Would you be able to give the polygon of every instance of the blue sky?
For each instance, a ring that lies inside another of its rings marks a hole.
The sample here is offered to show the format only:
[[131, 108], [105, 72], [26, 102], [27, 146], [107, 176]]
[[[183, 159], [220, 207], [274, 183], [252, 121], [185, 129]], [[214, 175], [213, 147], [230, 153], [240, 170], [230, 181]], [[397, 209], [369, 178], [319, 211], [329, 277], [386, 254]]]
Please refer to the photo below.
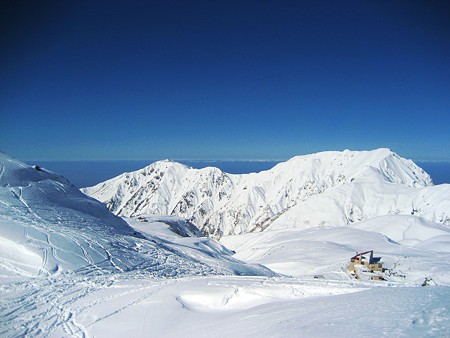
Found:
[[98, 1], [21, 1], [2, 4], [0, 64], [0, 109], [1, 115], [0, 150], [24, 160], [183, 159], [286, 159], [292, 156], [326, 150], [358, 150], [389, 147], [400, 155], [415, 160], [450, 161], [450, 8], [443, 1]]

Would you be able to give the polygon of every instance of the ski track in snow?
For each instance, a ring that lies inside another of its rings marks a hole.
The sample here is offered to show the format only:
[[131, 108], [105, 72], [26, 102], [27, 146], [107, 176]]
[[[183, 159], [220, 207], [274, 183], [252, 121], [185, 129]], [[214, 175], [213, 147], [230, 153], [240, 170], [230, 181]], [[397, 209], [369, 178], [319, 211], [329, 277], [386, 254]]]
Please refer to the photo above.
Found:
[[[86, 329], [108, 318], [126, 310], [127, 309], [140, 303], [145, 300], [154, 295], [164, 288], [164, 287], [168, 282], [164, 283], [158, 283], [157, 285], [153, 285], [143, 288], [145, 290], [149, 288], [153, 290], [149, 292], [145, 292], [145, 294], [137, 299], [132, 301], [105, 315], [86, 325]], [[87, 305], [90, 307], [94, 306], [102, 302], [106, 302], [114, 298], [120, 297], [134, 292], [132, 291], [125, 292], [119, 293], [113, 296], [109, 296], [97, 301]], [[86, 307], [82, 307], [82, 310], [84, 310], [88, 307], [84, 306]], [[141, 287], [138, 292], [143, 292]]]
[[[2, 326], [1, 324], [0, 336], [30, 336], [51, 335], [55, 331], [63, 329], [65, 335], [87, 337], [89, 327], [96, 325], [100, 322], [126, 310], [153, 296], [170, 284], [180, 283], [179, 279], [165, 280], [150, 280], [146, 278], [140, 279], [137, 287], [126, 288], [127, 283], [136, 281], [136, 277], [128, 274], [114, 274], [89, 277], [71, 274], [66, 276], [32, 279], [12, 285], [3, 286], [0, 315]], [[101, 304], [110, 302], [113, 310], [84, 325], [80, 325], [77, 321], [77, 316], [87, 310]], [[288, 284], [258, 281], [258, 287], [270, 295], [271, 291], [275, 285], [279, 289], [286, 289], [293, 293], [296, 287]], [[234, 284], [230, 284], [226, 280], [207, 283], [211, 288], [220, 287], [226, 290], [231, 289], [234, 293], [238, 293], [239, 287]], [[105, 296], [96, 297], [93, 301], [83, 302], [83, 299], [105, 289], [114, 289], [113, 293], [109, 293]], [[114, 305], [114, 300], [136, 293], [140, 294], [138, 298], [130, 300], [123, 305]], [[254, 291], [254, 282], [242, 287]], [[13, 296], [8, 297], [8, 291], [14, 290]], [[125, 287], [125, 291], [119, 290]]]
[[23, 194], [23, 187], [18, 187], [19, 193], [18, 193], [12, 188], [10, 189], [12, 193], [22, 204], [30, 214], [39, 220], [42, 221], [42, 219], [32, 210], [28, 204], [24, 199], [22, 196]]
[[[147, 308], [152, 310], [147, 315], [157, 315], [158, 303], [164, 303], [177, 319], [184, 314], [186, 323], [193, 321], [198, 323], [191, 327], [187, 326], [189, 338], [196, 326], [205, 327], [205, 331], [195, 331], [199, 337], [206, 337], [211, 334], [221, 337], [229, 336], [226, 331], [221, 332], [220, 327], [229, 330], [234, 327], [234, 334], [246, 332], [245, 322], [250, 330], [263, 330], [266, 325], [271, 329], [279, 328], [279, 335], [283, 336], [283, 329], [289, 328], [291, 334], [327, 336], [347, 337], [350, 329], [355, 335], [370, 336], [446, 336], [449, 332], [450, 311], [444, 300], [449, 298], [448, 289], [411, 287], [396, 283], [382, 285], [374, 282], [309, 280], [259, 277], [189, 277], [170, 279], [157, 279], [125, 273], [112, 273], [107, 275], [89, 276], [70, 274], [56, 278], [39, 278], [2, 286], [2, 296], [0, 313], [1, 323], [0, 336], [57, 336], [88, 337], [101, 328], [113, 325], [124, 330], [120, 323], [123, 318], [129, 318], [128, 329], [132, 331], [135, 324], [137, 329], [143, 323], [132, 317]], [[370, 325], [359, 322], [350, 325], [352, 318], [361, 318], [361, 311], [377, 311], [376, 327], [382, 331], [370, 331]], [[342, 331], [334, 331], [333, 326], [340, 325], [348, 320], [349, 327]], [[146, 336], [160, 336], [156, 327], [154, 331], [147, 331]], [[400, 318], [395, 317], [396, 313], [405, 314], [405, 310], [409, 314]], [[218, 321], [212, 334], [211, 321]], [[343, 304], [352, 300], [356, 302], [351, 306]], [[338, 306], [339, 311], [335, 314], [332, 306]], [[249, 331], [248, 336], [258, 336], [255, 332]], [[322, 313], [324, 304], [331, 307]], [[239, 323], [232, 324], [239, 317]], [[309, 309], [305, 314], [305, 306]], [[260, 327], [255, 326], [255, 320]]]
[[[30, 336], [51, 335], [53, 331], [63, 328], [65, 335], [85, 337], [89, 336], [86, 329], [143, 301], [161, 290], [166, 285], [175, 281], [167, 280], [156, 281], [145, 276], [138, 277], [128, 274], [113, 274], [94, 276], [85, 276], [77, 274], [69, 274], [65, 276], [32, 279], [12, 285], [3, 286], [0, 314], [1, 325], [0, 336]], [[105, 302], [113, 302], [115, 298], [145, 291], [144, 295], [121, 306], [89, 323], [84, 326], [77, 323], [77, 315], [86, 310]], [[139, 287], [132, 290], [120, 291], [123, 286], [115, 288], [115, 284], [119, 282], [133, 282], [140, 279]], [[109, 288], [114, 288], [114, 292], [102, 297], [96, 297], [94, 301], [83, 302], [83, 298]], [[14, 294], [8, 298], [8, 291]]]

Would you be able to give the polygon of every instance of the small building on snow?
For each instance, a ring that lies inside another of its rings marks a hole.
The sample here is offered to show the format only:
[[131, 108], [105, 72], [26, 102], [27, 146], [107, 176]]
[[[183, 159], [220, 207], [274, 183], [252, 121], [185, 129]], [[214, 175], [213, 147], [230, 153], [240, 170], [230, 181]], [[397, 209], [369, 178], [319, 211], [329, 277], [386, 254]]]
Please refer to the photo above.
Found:
[[[358, 253], [351, 258], [347, 270], [358, 279], [384, 280], [383, 276], [380, 274], [384, 271], [383, 267], [383, 263], [381, 261], [381, 257], [373, 257], [373, 250], [364, 252]], [[364, 274], [366, 278], [363, 278], [362, 274]]]

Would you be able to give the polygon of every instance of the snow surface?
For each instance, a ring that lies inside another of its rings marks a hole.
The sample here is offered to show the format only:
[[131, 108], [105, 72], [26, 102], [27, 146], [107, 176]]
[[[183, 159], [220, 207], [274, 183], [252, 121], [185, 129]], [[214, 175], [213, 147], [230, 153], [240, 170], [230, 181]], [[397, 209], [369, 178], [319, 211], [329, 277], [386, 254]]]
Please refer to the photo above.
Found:
[[9, 285], [2, 290], [1, 336], [37, 336], [60, 337], [64, 336], [123, 337], [267, 337], [340, 337], [359, 336], [363, 337], [396, 336], [419, 337], [447, 337], [450, 333], [450, 313], [449, 308], [450, 288], [437, 286], [421, 287], [396, 284], [389, 284], [348, 281], [305, 280], [275, 277], [233, 277], [229, 276], [189, 277], [170, 279], [158, 279], [126, 274], [87, 276], [77, 275], [67, 278], [27, 280], [14, 285], [13, 292]]
[[[299, 278], [310, 277], [321, 275], [328, 279], [339, 280], [347, 280], [349, 276], [346, 270], [351, 257], [357, 252], [373, 250], [376, 257], [382, 257], [383, 267], [389, 269], [386, 278], [390, 281], [420, 285], [428, 278], [437, 284], [450, 286], [450, 230], [444, 231], [448, 236], [443, 236], [438, 233], [435, 237], [428, 237], [428, 226], [420, 224], [409, 225], [409, 230], [413, 233], [422, 233], [427, 240], [416, 244], [412, 246], [410, 241], [396, 242], [381, 232], [359, 229], [372, 227], [370, 221], [366, 224], [362, 223], [357, 227], [318, 227], [304, 230], [296, 229], [275, 230], [236, 236], [223, 236], [221, 242], [227, 247], [237, 252], [235, 257], [242, 260], [262, 264], [279, 273]], [[377, 220], [376, 225], [389, 230], [398, 224], [400, 229], [408, 227], [408, 220], [400, 216], [392, 216]], [[446, 251], [442, 251], [440, 247], [436, 248], [431, 245], [423, 245], [429, 243], [433, 243], [437, 240], [445, 241]], [[403, 238], [400, 234], [397, 239]]]
[[[340, 156], [344, 166], [358, 158], [352, 167], [351, 187], [358, 180], [371, 183], [363, 188], [346, 188], [347, 183], [334, 183], [317, 192], [317, 185], [297, 190], [306, 200], [325, 195], [325, 198], [351, 197], [357, 206], [358, 196], [369, 200], [362, 210], [367, 217], [350, 223], [349, 216], [359, 213], [346, 213], [346, 221], [332, 226], [313, 222], [313, 213], [308, 214], [310, 224], [302, 223], [302, 214], [296, 216], [299, 223], [286, 223], [283, 229], [280, 218], [294, 210], [294, 204], [261, 232], [222, 236], [220, 241], [203, 236], [193, 223], [181, 217], [139, 213], [139, 217], [118, 218], [109, 212], [103, 204], [84, 195], [64, 178], [46, 170], [29, 166], [0, 152], [0, 337], [379, 337], [380, 336], [450, 337], [450, 230], [445, 220], [439, 223], [442, 209], [445, 212], [448, 201], [448, 187], [430, 186], [429, 177], [409, 162], [400, 159], [386, 150], [361, 153], [345, 152]], [[385, 282], [356, 280], [345, 269], [355, 251], [374, 250], [388, 269]], [[369, 187], [380, 187], [379, 179], [403, 197], [388, 199], [387, 204], [396, 202], [391, 208], [416, 207], [403, 201], [408, 198], [420, 204], [420, 196], [427, 197], [426, 207], [414, 212], [395, 212], [373, 216], [369, 204], [377, 200], [372, 199]], [[256, 201], [253, 194], [246, 195], [252, 180], [255, 186], [265, 186], [260, 197], [276, 189], [271, 172], [249, 175], [246, 179], [236, 175], [238, 182], [248, 184], [237, 196], [253, 197], [248, 202]], [[319, 177], [330, 177], [330, 167], [323, 169], [320, 164], [314, 164]], [[375, 171], [365, 161], [378, 157], [378, 166], [373, 177], [369, 173]], [[245, 225], [230, 232], [248, 231], [253, 229]], [[277, 179], [280, 185], [288, 184], [284, 176]], [[324, 164], [323, 155], [310, 155]], [[325, 157], [336, 158], [336, 153], [330, 152]], [[177, 164], [167, 163], [168, 167], [180, 168]], [[267, 180], [263, 185], [259, 180], [262, 176]], [[305, 163], [312, 159], [300, 157]]]

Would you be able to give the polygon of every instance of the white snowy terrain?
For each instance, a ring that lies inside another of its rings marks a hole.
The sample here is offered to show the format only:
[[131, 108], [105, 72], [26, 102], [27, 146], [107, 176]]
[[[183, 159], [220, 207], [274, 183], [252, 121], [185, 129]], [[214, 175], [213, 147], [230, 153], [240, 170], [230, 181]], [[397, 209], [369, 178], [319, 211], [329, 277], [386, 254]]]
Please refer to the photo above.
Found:
[[[37, 334], [46, 331], [40, 327], [32, 328], [35, 324], [46, 325], [40, 315], [33, 315], [34, 321], [28, 317], [28, 307], [37, 307], [39, 312], [45, 309], [32, 304], [17, 308], [21, 301], [41, 302], [48, 305], [49, 300], [77, 285], [77, 280], [117, 274], [145, 278], [158, 278], [221, 274], [256, 275], [274, 276], [273, 272], [261, 266], [243, 263], [231, 257], [232, 253], [214, 240], [206, 238], [190, 247], [173, 245], [162, 237], [145, 235], [132, 228], [123, 220], [110, 213], [103, 204], [83, 194], [63, 177], [39, 167], [27, 165], [0, 152], [0, 278], [2, 282], [2, 321], [6, 321], [0, 332], [6, 334], [20, 333]], [[199, 231], [185, 222], [178, 221], [178, 232], [187, 235]], [[48, 320], [65, 322], [54, 308], [44, 316]], [[14, 293], [24, 285], [26, 286], [18, 301]], [[60, 283], [63, 288], [50, 290], [53, 283]], [[48, 300], [36, 295], [44, 291]]]
[[[384, 149], [371, 152], [331, 152], [298, 157], [262, 173], [230, 176], [214, 168], [195, 170], [173, 162], [158, 162], [140, 171], [123, 175], [84, 191], [106, 202], [109, 208], [125, 218], [116, 217], [101, 203], [84, 195], [64, 178], [43, 168], [29, 166], [0, 152], [0, 336], [92, 337], [274, 337], [346, 337], [413, 336], [450, 337], [450, 266], [449, 185], [432, 186], [430, 177], [414, 164]], [[385, 281], [355, 280], [347, 270], [348, 262], [355, 252], [373, 250], [383, 263]], [[221, 239], [206, 238], [195, 225]]]
[[270, 170], [252, 174], [234, 175], [224, 173], [217, 168], [192, 169], [176, 162], [166, 161], [156, 162], [141, 170], [121, 175], [92, 187], [81, 189], [84, 193], [105, 203], [112, 212], [120, 216], [138, 216], [142, 214], [175, 215], [188, 219], [206, 233], [215, 237], [259, 231], [266, 229], [283, 229], [287, 227], [306, 228], [322, 225], [337, 226], [347, 225], [377, 216], [397, 214], [420, 216], [434, 223], [450, 225], [450, 185], [433, 186], [430, 176], [412, 162], [404, 159], [387, 149], [380, 149], [372, 151], [361, 151], [327, 152], [295, 157], [288, 161], [277, 165]]
[[[265, 269], [258, 267], [251, 267], [236, 261], [224, 254], [219, 258], [226, 263], [216, 262], [211, 266], [184, 254], [175, 248], [171, 248], [159, 239], [143, 235], [132, 228], [123, 220], [110, 213], [103, 204], [84, 195], [63, 177], [41, 168], [28, 166], [4, 154], [0, 154], [0, 239], [2, 254], [0, 262], [0, 273], [8, 276], [45, 274], [82, 269], [84, 273], [98, 273], [106, 271], [144, 271], [157, 276], [177, 276], [187, 274], [236, 273], [255, 275], [259, 273], [266, 274]], [[26, 264], [30, 261], [40, 264]]]

